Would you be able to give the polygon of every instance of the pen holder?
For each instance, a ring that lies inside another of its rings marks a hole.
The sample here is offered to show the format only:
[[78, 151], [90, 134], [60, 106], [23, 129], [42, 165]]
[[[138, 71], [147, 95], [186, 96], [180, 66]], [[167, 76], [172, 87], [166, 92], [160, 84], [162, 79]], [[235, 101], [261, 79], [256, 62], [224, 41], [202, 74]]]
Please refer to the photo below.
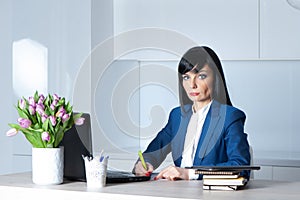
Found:
[[107, 159], [104, 159], [101, 163], [99, 159], [89, 159], [85, 158], [84, 160], [85, 164], [86, 177], [87, 187], [92, 188], [100, 188], [105, 187], [106, 183], [107, 165]]

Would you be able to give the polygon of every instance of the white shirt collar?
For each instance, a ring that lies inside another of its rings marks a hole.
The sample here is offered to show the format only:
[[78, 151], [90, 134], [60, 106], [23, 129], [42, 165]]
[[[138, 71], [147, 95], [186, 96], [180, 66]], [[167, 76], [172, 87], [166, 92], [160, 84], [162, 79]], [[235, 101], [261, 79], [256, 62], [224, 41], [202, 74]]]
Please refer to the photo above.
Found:
[[197, 113], [198, 114], [202, 114], [202, 115], [206, 113], [209, 109], [211, 105], [213, 100], [211, 101], [206, 105], [197, 111], [195, 111], [194, 106], [192, 106], [192, 110], [193, 114]]

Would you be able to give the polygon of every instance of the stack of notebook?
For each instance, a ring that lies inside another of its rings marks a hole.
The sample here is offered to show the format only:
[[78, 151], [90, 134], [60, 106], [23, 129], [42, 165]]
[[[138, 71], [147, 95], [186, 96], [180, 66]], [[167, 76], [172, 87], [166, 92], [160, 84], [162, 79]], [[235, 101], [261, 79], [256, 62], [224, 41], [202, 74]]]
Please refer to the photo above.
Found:
[[208, 190], [236, 190], [243, 187], [247, 184], [248, 179], [241, 176], [240, 177], [240, 173], [244, 170], [258, 170], [261, 168], [258, 166], [198, 166], [192, 168], [196, 169], [194, 173], [203, 175], [203, 189]]
[[210, 190], [236, 190], [246, 185], [247, 181], [247, 179], [243, 177], [238, 174], [234, 174], [230, 175], [203, 175], [203, 189]]

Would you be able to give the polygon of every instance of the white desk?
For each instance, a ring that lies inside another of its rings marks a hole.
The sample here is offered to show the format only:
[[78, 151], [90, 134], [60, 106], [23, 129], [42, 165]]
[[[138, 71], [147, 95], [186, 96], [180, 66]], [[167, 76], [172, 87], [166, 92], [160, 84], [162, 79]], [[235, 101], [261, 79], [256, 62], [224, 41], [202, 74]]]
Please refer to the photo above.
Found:
[[280, 199], [299, 200], [300, 194], [300, 182], [287, 182], [255, 180], [252, 180], [245, 189], [236, 191], [210, 191], [202, 190], [202, 181], [177, 181], [173, 182], [164, 180], [144, 182], [134, 183], [112, 184], [108, 185], [104, 188], [96, 190], [91, 190], [87, 188], [85, 182], [66, 182], [60, 185], [46, 186], [39, 186], [32, 183], [30, 173], [20, 173], [22, 174], [2, 175], [0, 177], [0, 188], [1, 200], [21, 199], [24, 200], [49, 200], [47, 199], [56, 200], [74, 200], [79, 199], [83, 200], [110, 199], [153, 199], [172, 199], [176, 198], [183, 199], [201, 199], [228, 200], [241, 199], [245, 200], [250, 199], [262, 199], [266, 200], [271, 199]]

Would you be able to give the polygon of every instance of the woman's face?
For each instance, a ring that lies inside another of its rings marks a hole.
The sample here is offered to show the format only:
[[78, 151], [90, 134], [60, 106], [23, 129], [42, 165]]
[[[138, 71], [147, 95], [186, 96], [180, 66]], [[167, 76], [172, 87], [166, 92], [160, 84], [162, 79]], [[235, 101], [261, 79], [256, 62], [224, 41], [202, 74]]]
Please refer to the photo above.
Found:
[[183, 87], [185, 90], [190, 100], [194, 102], [194, 105], [198, 105], [201, 106], [197, 108], [200, 108], [209, 103], [212, 99], [214, 77], [212, 69], [207, 65], [205, 65], [198, 73], [194, 73], [193, 70], [190, 71], [182, 75], [183, 80], [182, 81]]

